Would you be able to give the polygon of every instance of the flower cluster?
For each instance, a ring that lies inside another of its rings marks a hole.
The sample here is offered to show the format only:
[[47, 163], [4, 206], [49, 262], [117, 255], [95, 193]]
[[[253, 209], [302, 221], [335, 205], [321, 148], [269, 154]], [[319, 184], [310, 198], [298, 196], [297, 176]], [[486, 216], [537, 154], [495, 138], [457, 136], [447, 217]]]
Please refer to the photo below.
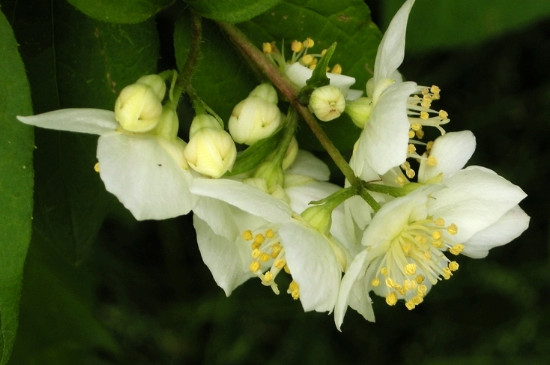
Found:
[[[165, 219], [192, 212], [200, 252], [214, 279], [227, 295], [248, 279], [254, 278], [279, 295], [281, 286], [308, 311], [334, 312], [335, 324], [340, 328], [347, 308], [351, 307], [370, 321], [374, 320], [370, 292], [382, 297], [391, 307], [401, 300], [409, 310], [420, 305], [432, 287], [441, 280], [448, 280], [459, 268], [458, 255], [483, 258], [491, 248], [510, 242], [528, 228], [529, 218], [518, 205], [526, 195], [520, 188], [488, 169], [477, 166], [464, 167], [476, 149], [475, 136], [469, 131], [447, 132], [441, 127], [449, 122], [448, 113], [431, 105], [440, 100], [440, 88], [403, 80], [397, 69], [403, 61], [406, 25], [414, 0], [408, 0], [394, 17], [379, 46], [372, 77], [363, 91], [350, 90], [356, 79], [341, 74], [342, 68], [338, 64], [324, 72], [330, 53], [312, 54], [313, 40], [291, 42], [291, 60], [286, 60], [272, 42], [263, 44], [264, 53], [294, 85], [306, 97], [307, 109], [322, 122], [333, 121], [346, 113], [361, 130], [348, 166], [353, 173], [342, 186], [329, 182], [329, 167], [311, 153], [300, 149], [294, 135], [300, 118], [296, 108], [280, 98], [276, 89], [269, 83], [261, 83], [243, 100], [236, 104], [227, 124], [213, 112], [194, 101], [196, 114], [189, 129], [187, 142], [178, 136], [177, 96], [169, 73], [144, 76], [121, 91], [113, 111], [90, 109], [65, 109], [28, 117], [18, 117], [21, 122], [39, 127], [99, 135], [96, 168], [105, 185], [137, 219]], [[434, 131], [437, 138], [428, 141]]]

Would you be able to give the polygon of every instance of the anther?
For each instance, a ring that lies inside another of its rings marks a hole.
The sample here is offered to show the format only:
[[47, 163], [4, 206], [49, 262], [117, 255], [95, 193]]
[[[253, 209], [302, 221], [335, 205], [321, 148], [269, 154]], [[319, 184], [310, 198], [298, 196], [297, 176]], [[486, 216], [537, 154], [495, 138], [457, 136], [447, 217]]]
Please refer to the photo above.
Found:
[[262, 49], [265, 54], [269, 54], [273, 52], [273, 47], [271, 43], [265, 42], [262, 45]]
[[314, 41], [310, 38], [308, 37], [304, 42], [303, 40], [303, 44], [304, 48], [312, 48], [314, 45]]
[[291, 42], [291, 49], [292, 51], [297, 53], [301, 51], [303, 48], [302, 42], [295, 40]]

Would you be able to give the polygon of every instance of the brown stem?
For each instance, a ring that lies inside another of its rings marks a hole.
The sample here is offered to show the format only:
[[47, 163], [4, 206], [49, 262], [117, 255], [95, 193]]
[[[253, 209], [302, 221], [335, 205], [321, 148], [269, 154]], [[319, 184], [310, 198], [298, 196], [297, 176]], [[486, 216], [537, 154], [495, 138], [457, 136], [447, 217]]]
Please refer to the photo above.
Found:
[[357, 184], [359, 180], [345, 159], [326, 134], [308, 108], [300, 103], [298, 99], [298, 90], [260, 50], [237, 28], [234, 25], [222, 22], [218, 22], [219, 27], [228, 35], [231, 40], [243, 54], [255, 64], [271, 82], [285, 97], [298, 112], [312, 131], [318, 140], [337, 166], [342, 172], [348, 181], [353, 185]]

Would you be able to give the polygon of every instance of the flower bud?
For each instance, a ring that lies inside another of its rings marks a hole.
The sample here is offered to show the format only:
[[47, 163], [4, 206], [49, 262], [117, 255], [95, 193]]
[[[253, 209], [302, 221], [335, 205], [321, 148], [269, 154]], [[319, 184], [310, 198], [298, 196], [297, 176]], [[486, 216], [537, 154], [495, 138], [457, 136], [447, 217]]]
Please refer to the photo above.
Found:
[[283, 170], [285, 170], [293, 164], [296, 159], [299, 149], [298, 143], [296, 139], [296, 138], [293, 137], [288, 147], [284, 157], [283, 156], [282, 166]]
[[163, 137], [169, 140], [177, 136], [179, 125], [179, 120], [176, 111], [168, 104], [163, 107], [163, 111], [159, 119], [159, 121], [153, 132], [158, 135]]
[[194, 117], [189, 130], [189, 137], [192, 138], [200, 130], [205, 128], [223, 129], [219, 122], [216, 118], [211, 115], [207, 114], [199, 114]]
[[328, 209], [323, 205], [319, 205], [315, 206], [312, 206], [303, 211], [301, 215], [309, 224], [321, 233], [327, 235], [330, 230], [332, 222], [332, 210]]
[[277, 104], [278, 100], [278, 98], [277, 93], [274, 87], [270, 84], [266, 83], [263, 83], [259, 85], [251, 92], [250, 91], [249, 97], [257, 97], [266, 101], [270, 103]]
[[188, 164], [196, 171], [204, 175], [215, 178], [219, 177], [232, 168], [236, 158], [237, 153], [235, 144], [228, 133], [219, 128], [202, 128], [191, 138], [185, 149], [184, 154]]
[[315, 89], [311, 95], [309, 103], [309, 108], [320, 121], [330, 121], [339, 117], [345, 109], [346, 104], [344, 96], [341, 90], [337, 87], [331, 85], [327, 85]]
[[345, 111], [349, 116], [355, 125], [362, 129], [366, 124], [370, 116], [372, 109], [372, 99], [369, 97], [362, 97], [346, 103]]
[[120, 124], [122, 128], [130, 132], [147, 132], [156, 127], [163, 110], [161, 102], [150, 87], [144, 84], [136, 83], [125, 87], [119, 95], [115, 103], [115, 118]]
[[272, 192], [276, 191], [278, 187], [282, 187], [284, 183], [284, 173], [281, 165], [274, 162], [268, 160], [259, 165], [255, 172], [253, 176], [255, 178], [260, 178], [266, 181], [267, 188], [267, 192], [271, 194]]
[[153, 90], [154, 94], [158, 97], [159, 101], [162, 101], [165, 95], [166, 91], [166, 84], [164, 80], [159, 76], [155, 74], [146, 75], [139, 78], [136, 82], [142, 84], [149, 86]]
[[228, 122], [228, 128], [233, 138], [236, 142], [251, 145], [261, 139], [271, 136], [279, 127], [282, 119], [280, 111], [276, 105], [257, 97], [249, 97], [236, 105]]
[[159, 137], [158, 141], [161, 146], [174, 160], [180, 167], [184, 169], [188, 169], [189, 167], [184, 155], [185, 149], [187, 144], [181, 139], [176, 137], [169, 140], [160, 138]]

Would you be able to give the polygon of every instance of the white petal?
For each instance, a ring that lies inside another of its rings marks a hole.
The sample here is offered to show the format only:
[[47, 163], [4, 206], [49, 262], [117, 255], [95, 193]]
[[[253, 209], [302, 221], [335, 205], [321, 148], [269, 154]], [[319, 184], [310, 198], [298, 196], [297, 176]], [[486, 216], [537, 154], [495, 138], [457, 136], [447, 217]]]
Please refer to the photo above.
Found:
[[520, 188], [488, 169], [477, 166], [471, 166], [454, 174], [451, 178], [444, 180], [445, 187], [433, 193], [428, 202], [431, 216], [444, 218], [448, 224], [455, 223], [458, 227], [458, 232], [454, 238], [459, 242], [466, 242], [475, 234], [497, 222], [507, 212], [519, 203], [526, 195]]
[[192, 179], [191, 173], [181, 168], [160, 144], [155, 136], [133, 136], [113, 132], [99, 137], [97, 155], [99, 161], [100, 175], [108, 191], [115, 195], [134, 216], [137, 220], [154, 219], [166, 219], [188, 213], [194, 206], [196, 199], [189, 191], [190, 180]]
[[336, 301], [341, 275], [335, 255], [326, 238], [318, 232], [297, 222], [291, 222], [283, 225], [278, 229], [285, 249], [285, 256], [293, 278], [299, 285], [301, 303], [305, 311], [332, 311]]
[[519, 236], [528, 228], [530, 218], [518, 205], [509, 211], [503, 216], [497, 222], [474, 235], [469, 241], [464, 244], [465, 248], [462, 254], [474, 258], [484, 258], [488, 253], [489, 249], [506, 244]]
[[285, 191], [290, 200], [290, 207], [294, 212], [301, 213], [308, 207], [310, 202], [320, 200], [339, 190], [340, 186], [325, 182], [313, 181], [303, 185], [288, 187]]
[[361, 314], [369, 321], [374, 322], [375, 318], [367, 288], [363, 282], [367, 264], [367, 250], [365, 249], [356, 256], [348, 268], [341, 282], [340, 288], [334, 312], [334, 318], [336, 327], [340, 330], [348, 305]]
[[119, 126], [115, 119], [113, 111], [98, 109], [83, 109], [76, 108], [74, 109], [63, 109], [26, 117], [20, 116], [16, 117], [23, 123], [47, 129], [67, 131], [102, 135], [115, 130]]
[[249, 269], [250, 257], [250, 250], [247, 244], [238, 245], [232, 238], [218, 235], [211, 229], [207, 223], [195, 215], [193, 220], [200, 252], [203, 260], [211, 272], [216, 282], [224, 291], [228, 297], [235, 288], [254, 275]]
[[414, 3], [414, 0], [407, 0], [402, 6], [393, 18], [380, 43], [377, 53], [375, 62], [374, 79], [375, 84], [380, 80], [384, 78], [390, 78], [402, 63], [404, 58], [406, 29], [409, 14]]
[[193, 194], [218, 199], [245, 211], [253, 215], [261, 217], [269, 221], [278, 223], [289, 221], [292, 212], [288, 205], [284, 202], [271, 196], [264, 192], [256, 188], [239, 181], [224, 179], [202, 179], [196, 178], [193, 182], [190, 189]]
[[[304, 66], [296, 62], [285, 68], [285, 72], [288, 78], [299, 88], [303, 88], [306, 84], [308, 80], [312, 77], [313, 71], [307, 67]], [[327, 73], [331, 85], [338, 87], [346, 98], [350, 88], [355, 82], [355, 78], [348, 76], [339, 74]]]
[[327, 181], [330, 176], [330, 171], [327, 165], [322, 161], [309, 152], [303, 150], [299, 150], [296, 159], [292, 165], [284, 173], [290, 174], [301, 175], [310, 177], [316, 180], [323, 181]]
[[424, 182], [442, 173], [444, 177], [448, 177], [457, 171], [463, 168], [475, 151], [476, 143], [475, 137], [471, 131], [463, 131], [459, 132], [450, 132], [436, 139], [429, 155], [435, 158], [436, 162], [436, 166], [428, 166], [426, 158], [421, 161], [418, 176], [418, 182]]
[[416, 84], [412, 82], [392, 84], [383, 92], [373, 109], [372, 113], [359, 138], [356, 149], [353, 154], [355, 167], [351, 166], [357, 174], [366, 169], [364, 165], [370, 166], [377, 174], [382, 175], [392, 168], [399, 165], [405, 161], [407, 156], [408, 136], [410, 125], [407, 115], [407, 104], [408, 98], [416, 89]]

